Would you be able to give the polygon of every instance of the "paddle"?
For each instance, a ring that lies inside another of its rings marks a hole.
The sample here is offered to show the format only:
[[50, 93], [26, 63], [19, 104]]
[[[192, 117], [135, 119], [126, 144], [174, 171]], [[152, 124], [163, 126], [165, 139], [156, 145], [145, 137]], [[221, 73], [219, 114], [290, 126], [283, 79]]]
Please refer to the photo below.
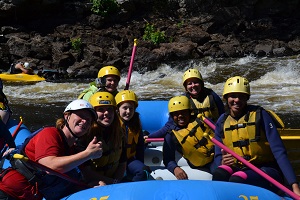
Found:
[[26, 162], [31, 165], [44, 171], [48, 172], [48, 173], [59, 177], [63, 179], [73, 183], [86, 189], [88, 188], [92, 188], [90, 186], [82, 182], [76, 180], [72, 178], [65, 174], [59, 172], [48, 167], [37, 162], [31, 160], [24, 156], [20, 154], [15, 154], [14, 153], [13, 158], [17, 159], [21, 159], [19, 160]]
[[[277, 181], [249, 162], [242, 157], [237, 154], [229, 148], [222, 143], [217, 140], [206, 133], [205, 132], [203, 136], [210, 140], [216, 145], [230, 154], [245, 165], [246, 166], [254, 171], [260, 175], [278, 188], [289, 195], [294, 199], [300, 199], [300, 197], [293, 192]], [[202, 115], [202, 121], [206, 124], [214, 131], [215, 131], [215, 125], [209, 120]]]
[[134, 39], [134, 44], [132, 52], [130, 64], [127, 78], [126, 85], [124, 90], [128, 90], [129, 88], [130, 81], [132, 72], [133, 65], [136, 49], [137, 43], [137, 39]]
[[145, 139], [146, 144], [147, 143], [152, 142], [163, 142], [164, 140], [164, 138], [149, 138]]

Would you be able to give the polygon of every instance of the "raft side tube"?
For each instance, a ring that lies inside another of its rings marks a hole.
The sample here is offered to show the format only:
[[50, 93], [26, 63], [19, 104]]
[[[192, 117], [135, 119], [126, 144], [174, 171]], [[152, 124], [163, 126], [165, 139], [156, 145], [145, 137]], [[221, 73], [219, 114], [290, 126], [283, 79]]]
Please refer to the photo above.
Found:
[[237, 199], [241, 199], [278, 200], [287, 199], [292, 200], [289, 198], [284, 198], [277, 195], [268, 190], [258, 187], [250, 185], [237, 183], [216, 181], [198, 180], [175, 180], [163, 181], [158, 180], [154, 181], [142, 181], [138, 182], [122, 183], [88, 189], [75, 193], [63, 199], [67, 200], [90, 199], [107, 199], [111, 200], [130, 199], [140, 199], [147, 200], [160, 199], [195, 200], [204, 199], [215, 200], [226, 199], [230, 200]]
[[138, 104], [139, 104], [136, 110], [140, 115], [140, 119], [142, 124], [142, 128], [150, 133], [152, 133], [158, 130], [163, 127], [168, 120], [169, 116], [168, 109], [168, 101], [158, 100], [160, 101], [139, 101]]

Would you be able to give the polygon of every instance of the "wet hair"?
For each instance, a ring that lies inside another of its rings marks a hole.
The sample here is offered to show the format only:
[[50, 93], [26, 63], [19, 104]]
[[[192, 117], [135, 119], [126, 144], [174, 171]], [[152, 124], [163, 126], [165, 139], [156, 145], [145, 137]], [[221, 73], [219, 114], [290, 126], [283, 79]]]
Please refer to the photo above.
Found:
[[[64, 117], [57, 119], [56, 122], [56, 128], [60, 129], [64, 129], [62, 128], [66, 125], [66, 121]], [[71, 115], [71, 112], [68, 111], [64, 113], [64, 115], [67, 114], [68, 116]]]

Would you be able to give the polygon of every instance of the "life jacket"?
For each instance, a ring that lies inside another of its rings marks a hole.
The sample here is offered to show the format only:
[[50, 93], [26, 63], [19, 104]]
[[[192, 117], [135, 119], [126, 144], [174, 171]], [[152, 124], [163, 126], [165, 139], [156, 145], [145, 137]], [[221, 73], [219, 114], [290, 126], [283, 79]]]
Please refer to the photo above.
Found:
[[207, 164], [211, 162], [213, 160], [214, 150], [214, 144], [210, 141], [203, 137], [204, 132], [208, 132], [212, 137], [214, 134], [211, 130], [202, 123], [199, 118], [196, 118], [196, 120], [188, 125], [188, 127], [177, 131], [173, 130], [173, 132], [177, 140], [175, 141], [177, 148], [177, 149], [188, 162], [193, 166], [190, 167], [195, 168], [202, 167]]
[[192, 116], [197, 117], [198, 114], [203, 114], [204, 116], [209, 118], [215, 121], [219, 118], [219, 114], [217, 106], [215, 102], [212, 94], [212, 90], [207, 88], [204, 88], [204, 93], [207, 94], [207, 95], [201, 104], [197, 99], [191, 98], [191, 96], [187, 92], [186, 95], [190, 101], [192, 113], [191, 114]]
[[91, 166], [95, 171], [101, 175], [109, 177], [114, 177], [114, 174], [119, 164], [119, 160], [121, 156], [122, 152], [123, 143], [121, 143], [119, 147], [115, 148], [115, 144], [111, 141], [105, 142], [107, 141], [100, 138], [96, 137], [98, 141], [102, 141], [102, 146], [103, 152], [101, 157], [97, 159], [91, 159]]
[[127, 159], [131, 159], [131, 158], [135, 157], [136, 153], [136, 148], [138, 143], [139, 135], [142, 133], [134, 133], [133, 130], [124, 123], [123, 120], [120, 119], [121, 125], [124, 132], [127, 138], [126, 143], [127, 141], [126, 147], [127, 151]]
[[[224, 135], [221, 136], [224, 144], [235, 152], [240, 156], [254, 164], [263, 164], [268, 162], [272, 162], [275, 160], [273, 155], [268, 141], [267, 140], [264, 128], [261, 125], [261, 112], [263, 108], [255, 106], [249, 107], [248, 106], [249, 110], [246, 115], [245, 115], [238, 120], [236, 120], [226, 113], [223, 119], [223, 126]], [[241, 163], [237, 162], [237, 165], [241, 165]]]
[[[42, 193], [45, 199], [56, 200], [81, 190], [80, 186], [74, 184], [59, 177], [54, 175], [50, 175], [43, 171], [19, 159], [15, 159], [11, 157], [10, 161], [12, 168], [16, 170], [21, 174], [33, 185], [38, 185], [38, 189], [40, 193]], [[17, 147], [14, 153], [18, 153], [22, 154], [26, 156], [25, 152], [25, 148], [29, 141], [43, 130], [43, 127], [26, 138], [23, 144]], [[64, 174], [76, 180], [80, 180], [81, 176], [80, 169], [76, 168]], [[70, 155], [68, 151], [64, 156]], [[64, 145], [69, 145], [66, 142], [66, 140]], [[42, 133], [47, 135], [47, 132]], [[59, 133], [63, 134], [60, 130]], [[67, 146], [66, 150], [70, 147]]]
[[92, 82], [91, 84], [90, 82], [90, 87], [85, 89], [78, 97], [78, 99], [83, 99], [88, 101], [90, 97], [94, 94], [99, 90], [96, 86], [94, 82]]
[[[85, 89], [86, 90], [83, 90], [81, 94], [78, 97], [78, 99], [83, 99], [89, 101], [89, 98], [94, 94], [99, 91], [106, 91], [105, 87], [98, 87], [95, 81], [90, 83], [90, 87]], [[114, 97], [118, 93], [117, 89], [116, 91], [112, 93], [111, 93]]]

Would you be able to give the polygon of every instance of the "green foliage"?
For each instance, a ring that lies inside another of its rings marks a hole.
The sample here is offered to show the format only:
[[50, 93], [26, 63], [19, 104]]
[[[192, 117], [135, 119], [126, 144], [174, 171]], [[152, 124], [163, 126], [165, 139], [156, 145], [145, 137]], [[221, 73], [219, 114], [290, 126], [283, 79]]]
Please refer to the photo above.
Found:
[[184, 22], [183, 20], [181, 21], [177, 24], [177, 27], [180, 28], [183, 26]]
[[81, 50], [82, 42], [81, 43], [81, 38], [71, 38], [70, 41], [71, 41], [72, 49], [79, 52]]
[[91, 12], [92, 11], [94, 13], [104, 17], [109, 15], [110, 14], [118, 12], [120, 8], [119, 9], [119, 5], [116, 0], [91, 0], [92, 4]]
[[164, 31], [160, 31], [154, 27], [155, 26], [148, 23], [145, 26], [145, 28], [143, 38], [145, 40], [150, 41], [155, 44], [158, 44], [165, 41], [166, 39], [165, 33]]

